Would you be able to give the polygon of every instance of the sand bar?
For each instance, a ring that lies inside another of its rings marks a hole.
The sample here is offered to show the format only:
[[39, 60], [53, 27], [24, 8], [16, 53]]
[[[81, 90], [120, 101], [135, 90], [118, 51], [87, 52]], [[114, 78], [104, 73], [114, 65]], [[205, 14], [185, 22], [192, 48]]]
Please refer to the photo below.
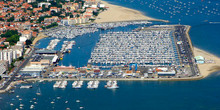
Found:
[[220, 58], [214, 55], [203, 50], [199, 49], [195, 47], [194, 46], [193, 52], [194, 50], [194, 55], [197, 56], [202, 56], [206, 59], [204, 60], [211, 60], [215, 61], [213, 63], [209, 63], [199, 64], [198, 65], [200, 72], [203, 77], [207, 77], [209, 75], [214, 72], [216, 72], [220, 70]]
[[132, 9], [124, 7], [111, 4], [109, 4], [109, 3], [105, 1], [100, 1], [105, 4], [106, 7], [108, 7], [107, 11], [104, 11], [100, 13], [97, 17], [95, 21], [96, 23], [111, 22], [129, 21], [148, 20], [153, 21], [158, 21], [169, 22], [165, 20], [156, 19], [146, 16], [142, 13], [139, 11]]

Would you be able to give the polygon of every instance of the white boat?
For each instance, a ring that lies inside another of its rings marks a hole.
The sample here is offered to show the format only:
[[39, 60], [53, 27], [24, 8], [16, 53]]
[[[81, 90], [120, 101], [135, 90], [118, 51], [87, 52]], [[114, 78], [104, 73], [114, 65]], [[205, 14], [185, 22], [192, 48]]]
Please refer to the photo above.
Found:
[[77, 82], [81, 85], [83, 85], [83, 81], [81, 81]]
[[74, 81], [72, 84], [72, 88], [75, 88], [76, 84], [77, 86], [78, 81]]
[[67, 84], [67, 81], [63, 81], [60, 85], [59, 88], [66, 88]]
[[61, 82], [62, 81], [56, 81], [56, 82], [53, 86], [54, 88], [58, 88], [60, 86]]
[[19, 88], [32, 88], [32, 85], [24, 85], [26, 86], [22, 86]]
[[90, 89], [94, 89], [98, 88], [99, 82], [100, 81], [95, 80], [97, 81], [89, 81], [88, 84], [87, 88]]
[[82, 87], [83, 83], [83, 81], [74, 81], [72, 85], [72, 88], [74, 88], [78, 89]]
[[34, 105], [32, 105], [31, 104], [30, 109], [33, 109], [34, 107]]
[[117, 81], [111, 81], [111, 84], [106, 83], [108, 84], [105, 86], [109, 89], [116, 89], [120, 87], [117, 85]]

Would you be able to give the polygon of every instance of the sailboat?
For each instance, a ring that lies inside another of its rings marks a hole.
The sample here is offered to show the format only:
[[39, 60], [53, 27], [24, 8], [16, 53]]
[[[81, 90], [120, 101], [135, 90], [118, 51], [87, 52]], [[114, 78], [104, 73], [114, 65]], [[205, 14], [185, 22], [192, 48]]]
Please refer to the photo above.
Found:
[[36, 94], [37, 95], [41, 95], [41, 91], [39, 87]]

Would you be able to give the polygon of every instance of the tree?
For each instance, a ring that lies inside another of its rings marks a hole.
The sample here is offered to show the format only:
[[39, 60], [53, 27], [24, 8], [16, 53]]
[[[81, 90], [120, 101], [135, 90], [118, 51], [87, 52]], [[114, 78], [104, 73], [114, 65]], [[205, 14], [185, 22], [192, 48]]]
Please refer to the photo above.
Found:
[[17, 34], [18, 36], [18, 31], [16, 30], [8, 30], [5, 34], [1, 34], [1, 37], [5, 37], [8, 38], [12, 36], [13, 35]]
[[16, 35], [13, 35], [5, 40], [11, 44], [9, 45], [13, 45], [18, 42], [16, 41], [19, 41], [19, 35], [15, 34]]
[[39, 17], [38, 22], [38, 23], [42, 23], [40, 22], [44, 21], [44, 17]]
[[7, 22], [11, 22], [14, 21], [14, 16], [10, 17], [8, 20], [7, 18]]
[[30, 40], [26, 40], [26, 45], [28, 45], [28, 46], [32, 44], [32, 41]]
[[96, 16], [98, 16], [99, 12], [97, 12], [93, 11], [93, 15]]
[[0, 21], [4, 21], [4, 19], [2, 18], [0, 18]]
[[18, 58], [18, 60], [23, 60], [24, 59], [22, 55], [21, 57]]

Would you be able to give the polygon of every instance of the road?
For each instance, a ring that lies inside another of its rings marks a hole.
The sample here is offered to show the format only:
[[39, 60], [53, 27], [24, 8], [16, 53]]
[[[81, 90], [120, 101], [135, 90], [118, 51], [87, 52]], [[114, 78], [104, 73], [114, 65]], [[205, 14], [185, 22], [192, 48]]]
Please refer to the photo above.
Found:
[[198, 71], [197, 64], [195, 64], [194, 60], [194, 56], [191, 48], [190, 45], [189, 39], [187, 38], [186, 29], [188, 27], [184, 26], [175, 26], [175, 35], [176, 39], [181, 40], [179, 41], [183, 41], [181, 42], [183, 43], [178, 46], [179, 54], [181, 55], [181, 59], [180, 59], [182, 63], [182, 64], [187, 65], [189, 65], [191, 69], [193, 77], [194, 76], [198, 74]]
[[35, 52], [35, 48], [32, 48], [32, 50], [30, 54], [29, 52], [29, 56], [25, 58], [25, 60], [21, 63], [19, 67], [12, 72], [10, 73], [12, 74], [9, 78], [8, 80], [7, 78], [7, 81], [3, 87], [1, 88], [0, 89], [0, 90], [4, 90], [9, 86], [12, 81], [14, 81], [15, 77], [24, 66], [27, 65], [27, 64], [34, 53]]

